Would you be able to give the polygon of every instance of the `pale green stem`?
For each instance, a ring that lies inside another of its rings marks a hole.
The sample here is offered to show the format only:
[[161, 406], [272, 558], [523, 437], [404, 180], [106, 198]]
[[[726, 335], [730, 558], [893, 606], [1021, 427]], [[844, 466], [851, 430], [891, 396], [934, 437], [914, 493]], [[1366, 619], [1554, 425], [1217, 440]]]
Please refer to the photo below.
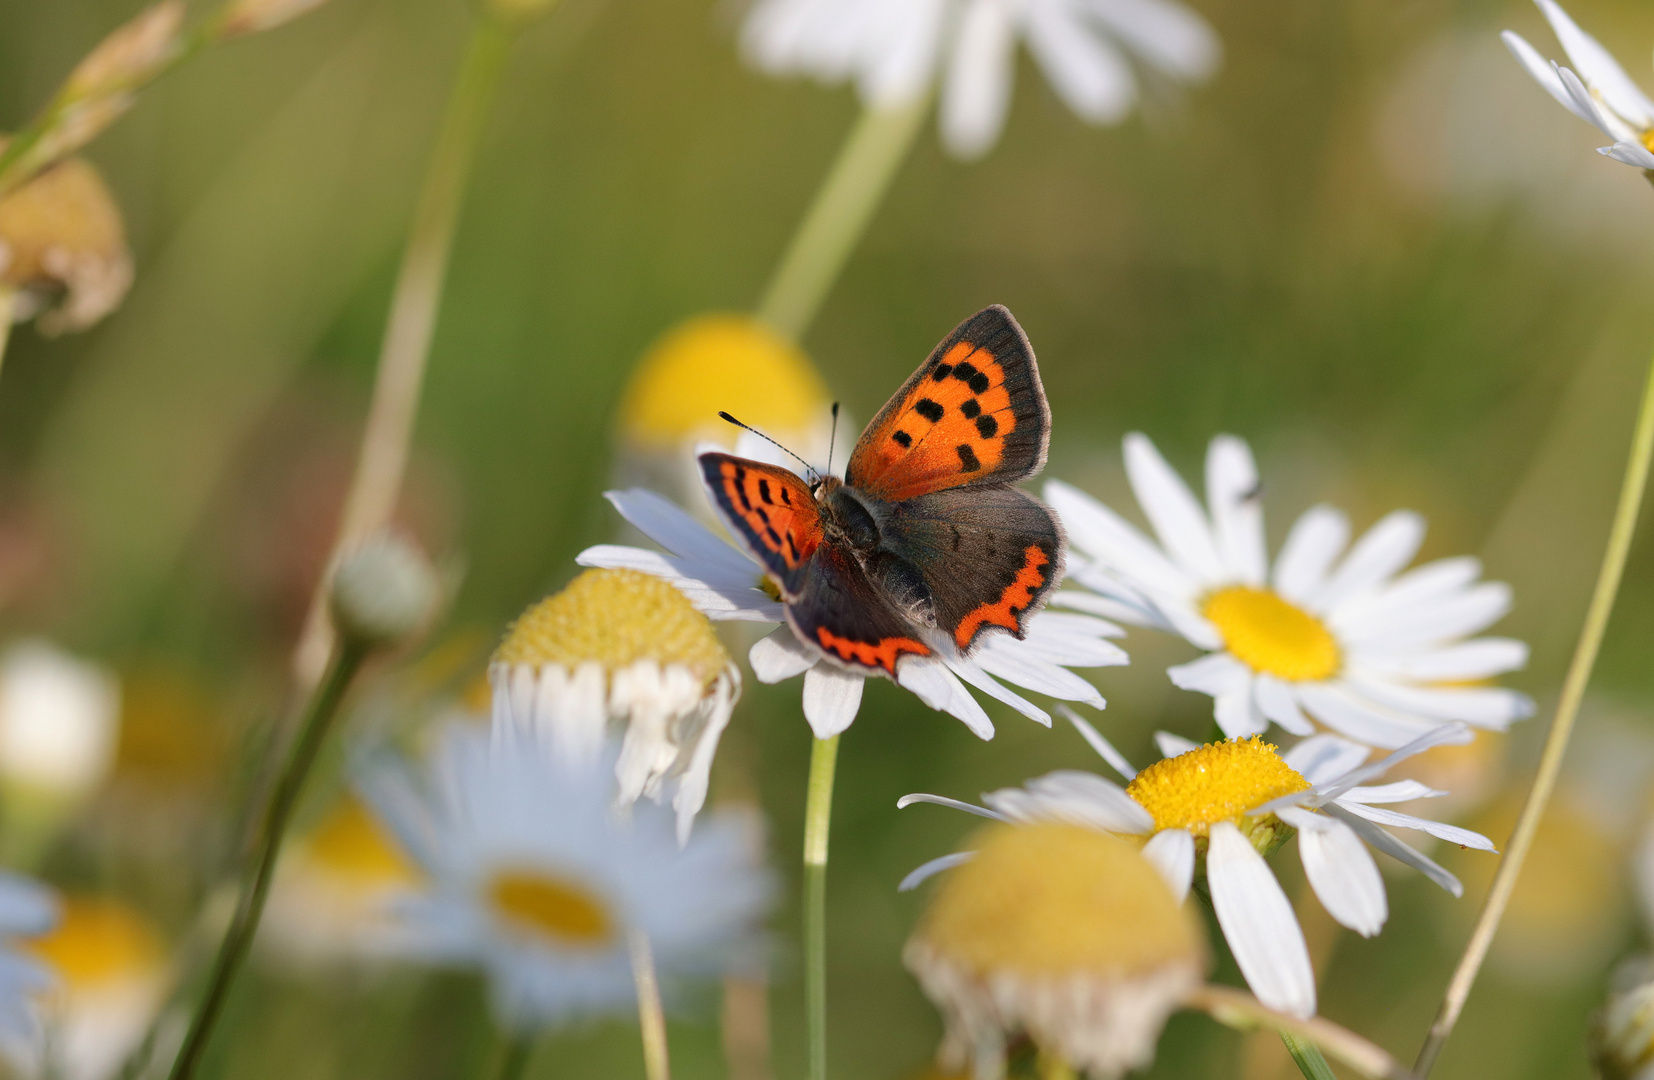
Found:
[[930, 97], [923, 94], [913, 102], [892, 107], [867, 107], [855, 124], [792, 239], [757, 308], [758, 317], [795, 341], [804, 335], [870, 221], [929, 111]]
[[826, 1020], [827, 1006], [826, 965], [826, 878], [832, 797], [839, 735], [813, 741], [807, 792], [803, 849], [805, 902], [804, 921], [806, 976], [805, 988], [808, 1080], [825, 1080], [827, 1073]]
[[[500, 18], [479, 13], [451, 94], [420, 194], [392, 298], [377, 369], [376, 380], [355, 471], [333, 547], [333, 561], [362, 538], [389, 523], [402, 485], [432, 337], [439, 311], [458, 216], [479, 143], [492, 107], [516, 27]], [[301, 686], [313, 685], [329, 652], [332, 633], [326, 615], [326, 576], [317, 587], [293, 663]]]
[[366, 647], [347, 641], [334, 657], [327, 674], [311, 699], [298, 737], [266, 807], [252, 869], [243, 882], [240, 898], [213, 964], [205, 990], [171, 1069], [170, 1080], [186, 1080], [193, 1076], [256, 933], [291, 814], [350, 683], [367, 655]]
[[0, 363], [2, 363], [6, 352], [13, 326], [13, 318], [15, 310], [16, 290], [8, 287], [0, 286]]
[[646, 1080], [669, 1080], [669, 1059], [666, 1027], [657, 974], [648, 937], [642, 930], [633, 930], [630, 939], [631, 959], [637, 996]]
[[1315, 1044], [1286, 1031], [1280, 1031], [1279, 1036], [1292, 1059], [1306, 1080], [1338, 1080], [1320, 1050]]
[[1421, 1078], [1428, 1075], [1458, 1019], [1498, 927], [1555, 786], [1570, 737], [1616, 599], [1645, 492], [1654, 442], [1654, 366], [1651, 362], [1638, 412], [1633, 439], [1610, 535], [1578, 642], [1565, 678], [1555, 714], [1532, 785], [1496, 873], [1483, 908], [1413, 1069]]
[[1307, 1076], [1332, 1076], [1331, 1072], [1312, 1073], [1305, 1066], [1306, 1061], [1318, 1061], [1320, 1068], [1327, 1069], [1321, 1050], [1369, 1080], [1412, 1080], [1413, 1076], [1383, 1049], [1358, 1035], [1322, 1017], [1297, 1018], [1268, 1008], [1247, 993], [1230, 987], [1206, 985], [1195, 991], [1186, 1002], [1186, 1006], [1205, 1011], [1220, 1023], [1242, 1030], [1266, 1027], [1278, 1032]]

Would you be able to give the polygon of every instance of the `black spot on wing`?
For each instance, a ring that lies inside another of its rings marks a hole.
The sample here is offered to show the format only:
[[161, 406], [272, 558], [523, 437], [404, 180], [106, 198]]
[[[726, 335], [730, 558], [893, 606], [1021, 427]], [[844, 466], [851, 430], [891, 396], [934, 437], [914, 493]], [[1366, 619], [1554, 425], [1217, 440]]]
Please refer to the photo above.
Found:
[[999, 425], [995, 418], [991, 415], [976, 416], [976, 426], [982, 438], [987, 439], [993, 438], [997, 434]]
[[925, 419], [933, 423], [939, 422], [943, 418], [945, 411], [943, 406], [930, 398], [922, 398], [914, 405], [914, 410]]
[[942, 363], [937, 366], [932, 375], [933, 381], [940, 382], [944, 381], [954, 371], [953, 364]]
[[969, 398], [960, 406], [960, 410], [967, 419], [975, 419], [981, 414], [981, 406], [976, 398]]
[[980, 461], [972, 448], [967, 444], [960, 444], [955, 448], [962, 463], [962, 471], [969, 472], [979, 471], [981, 467]]
[[766, 478], [759, 481], [759, 491], [760, 497], [765, 504], [773, 506], [775, 501], [772, 495], [770, 481]]
[[893, 440], [905, 449], [911, 447], [913, 439], [906, 431], [898, 430], [891, 435]]

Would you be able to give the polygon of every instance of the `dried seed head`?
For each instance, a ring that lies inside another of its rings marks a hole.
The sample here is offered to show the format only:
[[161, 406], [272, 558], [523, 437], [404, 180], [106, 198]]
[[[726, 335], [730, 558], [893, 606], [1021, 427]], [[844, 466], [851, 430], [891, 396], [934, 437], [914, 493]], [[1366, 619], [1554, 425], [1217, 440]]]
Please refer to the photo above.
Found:
[[124, 92], [153, 76], [176, 52], [181, 45], [180, 31], [185, 11], [183, 0], [165, 0], [149, 8], [109, 35], [77, 65], [66, 82], [62, 92], [67, 99], [96, 98]]
[[221, 40], [269, 30], [294, 19], [324, 4], [328, 0], [232, 0], [225, 7], [220, 16], [218, 35]]
[[120, 213], [106, 186], [91, 165], [79, 158], [56, 164], [0, 200], [0, 284], [20, 293], [12, 314], [19, 321], [39, 313], [39, 328], [48, 335], [89, 327], [119, 306], [132, 282], [133, 270]]
[[395, 645], [419, 630], [434, 608], [440, 591], [435, 572], [422, 553], [411, 542], [395, 532], [381, 531], [366, 539], [342, 559], [333, 576], [330, 601], [334, 622], [342, 637], [372, 648]]

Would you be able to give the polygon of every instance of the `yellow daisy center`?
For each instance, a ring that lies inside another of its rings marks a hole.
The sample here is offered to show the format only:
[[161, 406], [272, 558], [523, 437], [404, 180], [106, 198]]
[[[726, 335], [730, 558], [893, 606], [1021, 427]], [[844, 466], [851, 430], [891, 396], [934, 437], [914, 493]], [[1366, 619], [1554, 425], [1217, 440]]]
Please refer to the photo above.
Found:
[[153, 974], [165, 965], [166, 948], [158, 932], [149, 921], [124, 904], [105, 898], [67, 897], [62, 901], [60, 922], [46, 934], [20, 943], [23, 948], [54, 969], [69, 991], [86, 990], [116, 980]]
[[1334, 675], [1340, 667], [1340, 650], [1336, 640], [1320, 619], [1269, 590], [1245, 586], [1231, 586], [1212, 593], [1205, 602], [1203, 614], [1219, 631], [1229, 652], [1254, 670], [1290, 681], [1318, 681]]
[[1157, 762], [1144, 770], [1127, 786], [1127, 793], [1152, 815], [1157, 830], [1184, 829], [1198, 837], [1205, 837], [1214, 823], [1242, 818], [1269, 801], [1310, 788], [1310, 783], [1283, 760], [1273, 745], [1254, 737], [1207, 744], [1178, 756]]
[[403, 884], [416, 880], [416, 875], [403, 853], [379, 823], [356, 799], [347, 797], [324, 819], [307, 840], [305, 850], [317, 865], [342, 881], [364, 888]]
[[607, 944], [614, 936], [614, 920], [605, 902], [583, 883], [554, 875], [536, 869], [508, 868], [495, 873], [488, 885], [487, 896], [497, 913], [508, 923], [558, 946], [593, 948]]
[[567, 588], [529, 608], [510, 628], [494, 659], [503, 664], [558, 665], [571, 668], [594, 661], [611, 673], [643, 660], [688, 667], [709, 687], [727, 668], [729, 659], [709, 621], [675, 587], [656, 577], [630, 569], [590, 569], [579, 575]]

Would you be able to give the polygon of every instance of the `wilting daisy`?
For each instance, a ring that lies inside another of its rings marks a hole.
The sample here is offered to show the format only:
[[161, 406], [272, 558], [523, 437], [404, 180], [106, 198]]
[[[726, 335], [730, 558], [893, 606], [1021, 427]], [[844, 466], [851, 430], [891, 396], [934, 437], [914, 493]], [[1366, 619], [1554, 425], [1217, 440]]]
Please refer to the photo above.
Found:
[[[1049, 714], [1005, 686], [1000, 680], [1056, 698], [1102, 706], [1103, 700], [1094, 687], [1067, 668], [1111, 666], [1129, 662], [1123, 650], [1106, 639], [1124, 633], [1118, 626], [1092, 615], [1046, 610], [1029, 620], [1025, 639], [999, 633], [985, 635], [971, 654], [961, 655], [945, 634], [926, 639], [935, 656], [902, 658], [895, 681], [931, 707], [957, 717], [982, 739], [992, 738], [993, 724], [966, 684], [1049, 726]], [[670, 553], [616, 545], [602, 545], [582, 551], [577, 561], [586, 566], [627, 567], [670, 580], [710, 619], [784, 623], [783, 604], [775, 599], [759, 563], [678, 506], [651, 492], [636, 489], [606, 493], [623, 517]], [[803, 711], [817, 738], [827, 739], [846, 730], [857, 714], [866, 677], [825, 662], [819, 649], [803, 644], [786, 624], [752, 646], [749, 657], [756, 678], [770, 684], [803, 674]]]
[[1055, 822], [1023, 826], [990, 828], [977, 838], [975, 858], [944, 882], [904, 951], [904, 960], [945, 1017], [947, 1028], [940, 1056], [943, 1068], [960, 1069], [971, 1063], [977, 1078], [1002, 1077], [1008, 1039], [1025, 1032], [1045, 1053], [1100, 1079], [1148, 1065], [1165, 1020], [1201, 982], [1208, 961], [1202, 926], [1130, 844], [1095, 830]]
[[429, 885], [403, 902], [403, 910], [428, 959], [479, 966], [488, 972], [501, 1021], [522, 1032], [584, 1016], [635, 1012], [632, 949], [645, 940], [665, 989], [751, 961], [772, 885], [754, 858], [753, 822], [746, 815], [710, 813], [686, 845], [679, 847], [671, 814], [644, 802], [623, 817], [615, 811], [613, 773], [602, 760], [594, 767], [573, 761], [543, 738], [527, 734], [508, 747], [496, 746], [488, 732], [465, 726], [446, 730], [425, 776], [391, 765], [369, 770], [364, 786], [370, 801], [420, 868]]
[[72, 158], [50, 167], [0, 200], [0, 294], [5, 295], [9, 318], [18, 322], [37, 317], [37, 325], [46, 335], [85, 329], [113, 311], [123, 300], [133, 279], [133, 265], [120, 212], [97, 171], [83, 159]]
[[1613, 146], [1600, 148], [1598, 152], [1615, 160], [1646, 170], [1654, 169], [1654, 102], [1643, 92], [1605, 48], [1594, 38], [1582, 30], [1554, 0], [1536, 0], [1577, 72], [1544, 59], [1526, 40], [1508, 29], [1501, 35], [1506, 45], [1534, 79], [1565, 108], [1616, 141]]
[[1018, 40], [1024, 41], [1058, 96], [1083, 120], [1098, 125], [1118, 123], [1131, 113], [1139, 95], [1139, 75], [1133, 63], [1173, 82], [1201, 82], [1217, 69], [1222, 50], [1215, 34], [1201, 16], [1175, 0], [758, 0], [747, 16], [741, 33], [744, 50], [751, 63], [770, 74], [805, 74], [829, 82], [854, 80], [869, 107], [895, 107], [916, 101], [941, 79], [940, 125], [946, 146], [958, 157], [979, 157], [997, 141], [1009, 108]]
[[[1384, 825], [1419, 830], [1464, 846], [1493, 851], [1491, 841], [1470, 831], [1385, 809], [1380, 805], [1439, 794], [1412, 780], [1362, 787], [1397, 762], [1438, 744], [1467, 740], [1470, 731], [1461, 724], [1444, 725], [1374, 764], [1364, 765], [1369, 749], [1330, 735], [1311, 736], [1282, 754], [1256, 736], [1200, 746], [1164, 733], [1158, 738], [1166, 758], [1139, 773], [1087, 723], [1071, 716], [1079, 731], [1129, 783], [1123, 788], [1093, 773], [1065, 770], [983, 796], [986, 808], [930, 795], [908, 795], [898, 805], [933, 802], [1012, 822], [1060, 821], [1147, 839], [1142, 850], [1181, 900], [1199, 875], [1204, 876], [1215, 914], [1241, 970], [1259, 1001], [1284, 1012], [1307, 1017], [1316, 1011], [1314, 978], [1304, 939], [1290, 903], [1264, 860], [1297, 832], [1305, 874], [1325, 909], [1341, 924], [1367, 937], [1378, 933], [1388, 916], [1385, 888], [1367, 844], [1417, 869], [1457, 897], [1463, 888], [1452, 874], [1378, 827]], [[927, 864], [903, 881], [904, 889], [970, 858], [953, 854]]]
[[659, 803], [670, 790], [681, 839], [686, 839], [706, 796], [713, 757], [740, 693], [741, 678], [708, 622], [675, 587], [659, 578], [633, 570], [598, 569], [582, 573], [563, 591], [532, 606], [513, 624], [490, 665], [496, 738], [507, 740], [526, 733], [540, 732], [565, 756], [591, 763], [603, 753], [607, 724], [615, 720], [623, 731], [622, 749], [615, 765], [623, 805], [646, 795]]
[[1264, 732], [1272, 721], [1296, 736], [1313, 733], [1312, 720], [1356, 741], [1386, 748], [1398, 747], [1451, 720], [1499, 731], [1533, 711], [1532, 701], [1517, 691], [1474, 683], [1522, 667], [1528, 655], [1523, 642], [1500, 638], [1465, 639], [1497, 621], [1511, 606], [1508, 585], [1478, 581], [1481, 564], [1471, 557], [1441, 559], [1402, 573], [1422, 543], [1426, 524], [1418, 514], [1397, 510], [1378, 522], [1346, 551], [1351, 529], [1344, 513], [1325, 505], [1311, 508], [1294, 524], [1272, 568], [1268, 565], [1258, 472], [1246, 442], [1228, 435], [1212, 440], [1206, 462], [1207, 506], [1203, 508], [1145, 435], [1133, 433], [1124, 440], [1128, 479], [1160, 543], [1156, 543], [1100, 502], [1059, 480], [1047, 483], [1044, 494], [1067, 528], [1071, 548], [1069, 580], [1102, 594], [1085, 608], [1179, 634], [1210, 655], [1168, 671], [1175, 685], [1213, 696], [1216, 722], [1230, 738]]

